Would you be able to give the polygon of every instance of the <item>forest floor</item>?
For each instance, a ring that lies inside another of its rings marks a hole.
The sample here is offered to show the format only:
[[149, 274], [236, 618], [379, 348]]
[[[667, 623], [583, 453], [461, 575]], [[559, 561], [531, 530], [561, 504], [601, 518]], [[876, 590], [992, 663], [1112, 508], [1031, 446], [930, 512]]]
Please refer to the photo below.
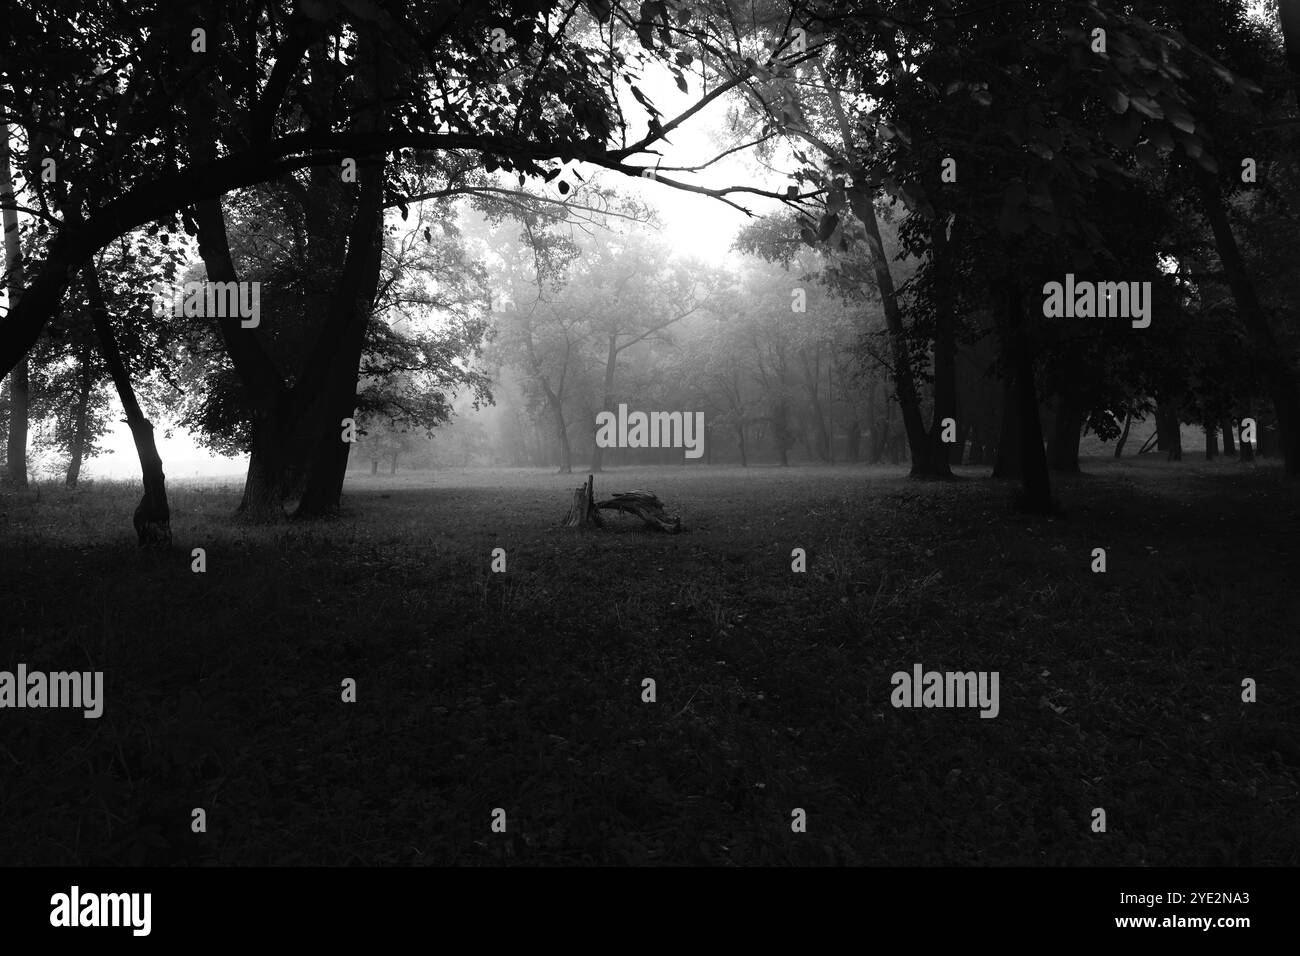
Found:
[[[1085, 461], [1087, 475], [1054, 482], [1063, 515], [1035, 520], [1009, 510], [1013, 489], [969, 468], [956, 483], [911, 483], [897, 467], [627, 468], [597, 476], [596, 495], [648, 487], [684, 519], [680, 536], [644, 531], [632, 517], [595, 532], [557, 528], [583, 475], [501, 470], [349, 478], [343, 517], [326, 522], [251, 528], [231, 520], [238, 484], [172, 487], [174, 548], [163, 554], [138, 550], [129, 521], [139, 492], [129, 483], [65, 491], [54, 486], [0, 497], [0, 669], [104, 671], [104, 716], [31, 709], [0, 711], [0, 864], [792, 864], [1295, 865], [1300, 862], [1300, 548], [1300, 502], [1275, 467], [1125, 459]], [[977, 709], [894, 709], [890, 675], [923, 669], [999, 672], [1000, 713], [982, 720]], [[1093, 548], [1107, 549], [1107, 573], [1091, 573]], [[807, 573], [792, 573], [792, 548], [808, 551]], [[206, 809], [207, 833], [191, 833], [192, 809]], [[1258, 682], [1258, 703], [1242, 703], [1243, 678]], [[491, 572], [493, 548], [506, 549], [506, 573]], [[192, 548], [206, 549], [206, 572], [191, 571]], [[343, 679], [356, 679], [356, 703], [341, 702]], [[791, 832], [793, 809], [806, 810], [807, 832]], [[657, 702], [642, 702], [642, 679], [656, 681]], [[507, 833], [491, 832], [494, 809], [506, 811]], [[1094, 807], [1106, 810], [1106, 833], [1092, 832]]]

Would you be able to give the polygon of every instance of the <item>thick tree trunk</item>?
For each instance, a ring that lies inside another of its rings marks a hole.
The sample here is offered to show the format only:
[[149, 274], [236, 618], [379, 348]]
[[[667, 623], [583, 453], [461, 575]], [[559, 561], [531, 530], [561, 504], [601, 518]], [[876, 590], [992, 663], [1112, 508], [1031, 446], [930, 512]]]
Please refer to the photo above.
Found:
[[[303, 425], [318, 436], [295, 518], [312, 518], [333, 514], [340, 506], [351, 444], [339, 441], [339, 422], [355, 413], [360, 364], [379, 282], [383, 247], [383, 188], [386, 163], [381, 157], [358, 165], [358, 195], [349, 233], [347, 251], [338, 283], [331, 297], [327, 319], [296, 391], [301, 391], [307, 410]], [[377, 134], [385, 125], [384, 94], [389, 84], [380, 43], [372, 27], [362, 31], [358, 43], [360, 102], [364, 104], [357, 112], [356, 129], [361, 134]], [[324, 407], [324, 421], [316, 416], [316, 395], [321, 397]]]
[[1220, 425], [1223, 436], [1223, 455], [1226, 457], [1236, 455], [1236, 450], [1233, 433], [1233, 425], [1230, 418], [1226, 418], [1221, 421]]
[[140, 545], [171, 545], [170, 515], [162, 463], [156, 448], [152, 424], [145, 417], [138, 403], [123, 356], [120, 351], [110, 322], [93, 261], [88, 261], [83, 269], [95, 328], [105, 361], [115, 385], [131, 431], [141, 465], [144, 494], [134, 513], [133, 522]]
[[1000, 479], [1020, 479], [1022, 475], [1021, 445], [1019, 440], [1020, 428], [1020, 409], [1017, 396], [1015, 374], [1012, 364], [1009, 360], [1006, 364], [1006, 378], [1003, 384], [1001, 425], [992, 477]]
[[1158, 400], [1156, 416], [1157, 436], [1157, 449], [1166, 452], [1166, 461], [1182, 461], [1181, 418], [1177, 400], [1166, 397]]
[[1052, 434], [1049, 439], [1047, 453], [1051, 470], [1063, 473], [1079, 473], [1078, 459], [1084, 411], [1079, 379], [1080, 372], [1078, 355], [1070, 354], [1064, 359]]
[[[242, 327], [238, 318], [227, 317], [218, 320], [226, 350], [239, 377], [250, 406], [250, 459], [243, 493], [237, 514], [256, 523], [283, 519], [285, 496], [299, 483], [304, 463], [300, 437], [295, 434], [290, 391], [285, 388], [278, 368], [257, 340], [256, 329]], [[208, 282], [239, 282], [229, 246], [223, 210], [219, 198], [197, 202], [194, 208], [200, 255], [204, 262]]]
[[1028, 513], [1047, 514], [1053, 510], [1048, 465], [1043, 441], [1031, 346], [1026, 328], [1021, 290], [1016, 273], [1012, 272], [999, 283], [1003, 314], [1002, 323], [1004, 340], [1011, 353], [1014, 383], [1013, 400], [1016, 407], [1016, 430], [1014, 440], [1018, 446], [1022, 491], [1017, 500], [1017, 506]]
[[1205, 441], [1205, 456], [1206, 460], [1214, 460], [1218, 455], [1218, 443], [1216, 426], [1212, 423], [1207, 423], [1204, 425]]

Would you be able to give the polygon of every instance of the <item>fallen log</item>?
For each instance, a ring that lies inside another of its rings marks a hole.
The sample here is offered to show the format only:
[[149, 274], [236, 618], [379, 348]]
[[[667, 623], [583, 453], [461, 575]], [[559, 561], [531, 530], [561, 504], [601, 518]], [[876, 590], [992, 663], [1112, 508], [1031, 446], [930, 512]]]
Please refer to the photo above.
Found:
[[680, 533], [681, 527], [680, 516], [666, 514], [663, 503], [651, 491], [639, 490], [618, 494], [598, 503], [594, 501], [594, 476], [589, 475], [586, 483], [574, 491], [573, 503], [563, 522], [564, 527], [599, 527], [603, 524], [599, 511], [606, 510], [635, 515], [649, 526], [670, 534]]
[[609, 510], [636, 515], [648, 525], [671, 534], [680, 532], [680, 516], [666, 514], [662, 502], [651, 492], [640, 490], [620, 494], [594, 505], [599, 510]]

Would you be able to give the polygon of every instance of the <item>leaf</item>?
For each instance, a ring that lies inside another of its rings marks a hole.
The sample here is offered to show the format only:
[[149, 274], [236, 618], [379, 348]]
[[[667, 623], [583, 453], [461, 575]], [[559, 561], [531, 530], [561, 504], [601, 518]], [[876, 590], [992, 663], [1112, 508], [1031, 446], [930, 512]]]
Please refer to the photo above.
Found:
[[1129, 104], [1129, 97], [1123, 92], [1115, 88], [1107, 88], [1103, 94], [1103, 99], [1107, 106], [1111, 108], [1114, 112], [1122, 114], [1127, 111]]
[[1150, 118], [1159, 119], [1163, 119], [1165, 115], [1163, 108], [1157, 101], [1146, 97], [1133, 97], [1130, 101], [1133, 106], [1137, 111]]
[[832, 234], [839, 222], [839, 216], [833, 213], [828, 213], [822, 217], [818, 227], [817, 236], [818, 240], [823, 241], [827, 240]]
[[977, 103], [985, 107], [992, 106], [993, 98], [987, 89], [971, 90], [971, 98]]
[[1168, 113], [1168, 121], [1175, 127], [1185, 133], [1189, 134], [1194, 133], [1196, 128], [1194, 120], [1191, 114], [1179, 107], [1172, 107]]

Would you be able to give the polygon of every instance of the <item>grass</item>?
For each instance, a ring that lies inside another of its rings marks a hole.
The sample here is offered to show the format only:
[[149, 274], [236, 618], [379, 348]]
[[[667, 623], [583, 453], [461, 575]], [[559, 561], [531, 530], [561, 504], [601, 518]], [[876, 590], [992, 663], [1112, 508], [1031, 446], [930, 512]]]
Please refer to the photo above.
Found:
[[[681, 536], [645, 532], [629, 517], [597, 533], [556, 528], [581, 477], [526, 471], [350, 477], [342, 518], [258, 529], [231, 521], [238, 484], [172, 487], [174, 549], [161, 555], [136, 548], [129, 518], [139, 493], [128, 483], [67, 492], [54, 486], [0, 497], [0, 555], [4, 600], [0, 668], [104, 670], [107, 703], [99, 721], [57, 710], [0, 712], [0, 864], [816, 864], [1295, 865], [1300, 859], [1296, 548], [1300, 508], [1277, 470], [1222, 463], [1096, 460], [1055, 488], [1066, 513], [1043, 521], [1010, 511], [1011, 487], [982, 478], [943, 484], [909, 482], [896, 468], [670, 468], [618, 471], [597, 477], [597, 494], [646, 486], [684, 517]], [[974, 710], [894, 710], [889, 675], [919, 662], [927, 669], [999, 671], [1000, 716], [986, 721]], [[1090, 573], [1092, 548], [1107, 548], [1108, 573]], [[1241, 702], [1242, 678], [1258, 681], [1259, 703]], [[791, 573], [792, 548], [808, 550], [808, 572]], [[341, 703], [341, 680], [356, 679], [358, 703]], [[488, 571], [495, 547], [507, 551], [507, 573]], [[193, 808], [206, 809], [207, 833], [190, 832]], [[191, 572], [192, 548], [206, 549], [207, 573]], [[1107, 833], [1090, 831], [1094, 807], [1106, 809]], [[807, 811], [807, 833], [791, 832], [792, 809]], [[657, 703], [641, 702], [643, 678], [657, 682]], [[491, 832], [493, 809], [506, 810], [507, 833]]]

